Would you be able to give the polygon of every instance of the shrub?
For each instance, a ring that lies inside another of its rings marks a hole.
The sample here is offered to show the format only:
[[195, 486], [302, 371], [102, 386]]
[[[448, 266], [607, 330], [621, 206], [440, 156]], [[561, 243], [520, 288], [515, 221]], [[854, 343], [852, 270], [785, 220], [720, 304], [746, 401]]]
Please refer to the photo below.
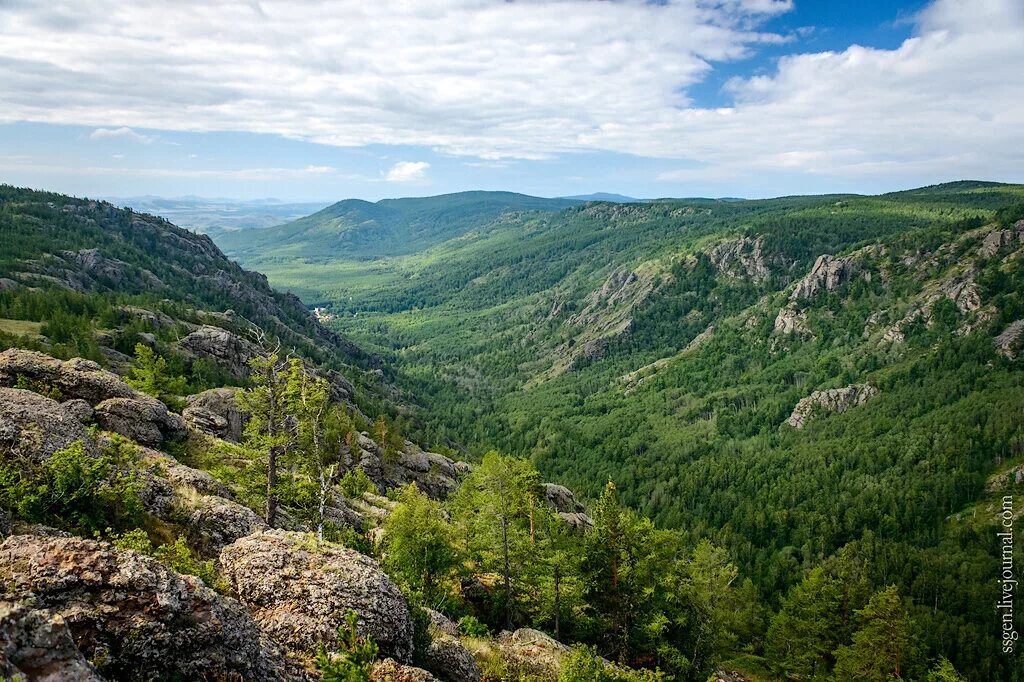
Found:
[[375, 484], [369, 478], [363, 470], [359, 468], [355, 468], [345, 473], [339, 482], [339, 487], [343, 494], [347, 498], [356, 498], [367, 492], [375, 494], [379, 492]]
[[132, 550], [157, 559], [178, 573], [192, 575], [200, 578], [208, 586], [221, 590], [225, 587], [223, 580], [217, 571], [213, 561], [199, 559], [188, 546], [182, 537], [178, 537], [173, 544], [154, 546], [143, 529], [137, 528], [118, 535], [111, 535], [111, 542], [120, 549]]
[[378, 648], [372, 638], [359, 635], [357, 628], [358, 616], [355, 611], [349, 610], [346, 617], [346, 625], [339, 627], [337, 649], [330, 654], [322, 643], [315, 659], [323, 682], [369, 682], [372, 668], [378, 653]]
[[490, 636], [490, 632], [487, 626], [475, 617], [471, 615], [466, 615], [459, 619], [458, 624], [459, 633], [464, 636], [473, 637], [486, 637]]

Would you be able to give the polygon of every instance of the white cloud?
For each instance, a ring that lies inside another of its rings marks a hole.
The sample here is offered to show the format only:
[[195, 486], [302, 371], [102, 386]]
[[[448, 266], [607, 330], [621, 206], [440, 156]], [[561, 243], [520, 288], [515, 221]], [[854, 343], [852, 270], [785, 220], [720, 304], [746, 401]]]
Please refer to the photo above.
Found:
[[152, 142], [154, 138], [137, 132], [128, 127], [122, 127], [118, 128], [98, 128], [89, 135], [90, 139], [98, 140], [103, 139], [116, 139], [132, 141], [144, 144], [148, 144]]
[[696, 177], [732, 178], [777, 172], [848, 176], [930, 173], [948, 177], [1019, 177], [1024, 164], [1024, 4], [1017, 0], [936, 0], [914, 19], [914, 36], [893, 51], [852, 46], [844, 51], [785, 56], [772, 73], [729, 83], [734, 106], [712, 109], [696, 106], [686, 90], [707, 77], [714, 63], [749, 56], [761, 44], [790, 40], [759, 29], [767, 18], [792, 8], [791, 0], [692, 0], [593, 2], [582, 0], [454, 0], [444, 3], [346, 0], [329, 4], [286, 0], [156, 3], [96, 0], [89, 3], [0, 3], [0, 121], [24, 120], [103, 126], [101, 137], [139, 135], [131, 129], [264, 132], [331, 145], [405, 144], [486, 160], [542, 159], [577, 150], [602, 150], [685, 161], [683, 170], [662, 174], [667, 182]]
[[392, 166], [384, 176], [386, 181], [391, 182], [420, 182], [426, 179], [426, 171], [431, 165], [426, 162], [420, 162], [400, 161]]

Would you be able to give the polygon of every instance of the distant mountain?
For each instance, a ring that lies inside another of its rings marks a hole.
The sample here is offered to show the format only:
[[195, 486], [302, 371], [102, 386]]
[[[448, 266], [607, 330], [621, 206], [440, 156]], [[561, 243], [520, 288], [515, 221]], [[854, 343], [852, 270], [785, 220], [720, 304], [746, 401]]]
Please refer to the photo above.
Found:
[[269, 227], [302, 217], [323, 208], [327, 202], [286, 203], [272, 198], [241, 201], [223, 198], [209, 198], [190, 196], [169, 198], [148, 195], [135, 197], [106, 197], [115, 206], [128, 206], [137, 212], [157, 215], [179, 226], [201, 233], [216, 234], [230, 231]]
[[581, 201], [604, 201], [616, 203], [641, 203], [648, 200], [635, 198], [624, 195], [612, 193], [598, 192], [596, 193], [563, 197], [566, 199]]
[[217, 235], [218, 242], [225, 252], [248, 263], [253, 263], [262, 255], [273, 254], [315, 259], [336, 256], [370, 258], [416, 252], [439, 242], [458, 237], [470, 230], [480, 229], [506, 215], [540, 211], [557, 211], [581, 203], [575, 200], [557, 198], [551, 199], [506, 192], [470, 191], [430, 197], [387, 199], [373, 203], [356, 199], [343, 200], [309, 216], [275, 227], [254, 232]]

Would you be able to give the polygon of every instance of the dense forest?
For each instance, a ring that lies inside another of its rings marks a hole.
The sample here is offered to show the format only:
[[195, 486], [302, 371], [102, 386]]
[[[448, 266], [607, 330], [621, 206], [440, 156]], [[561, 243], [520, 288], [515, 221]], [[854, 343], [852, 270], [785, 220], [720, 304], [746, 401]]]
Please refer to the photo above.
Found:
[[[836, 588], [844, 605], [858, 592], [855, 609], [867, 608], [870, 594], [884, 592], [906, 606], [922, 661], [946, 657], [970, 679], [1017, 679], [1016, 662], [999, 652], [1000, 622], [991, 615], [998, 595], [996, 522], [993, 513], [1001, 494], [1019, 490], [1024, 400], [1014, 323], [1024, 317], [1019, 238], [1024, 193], [1019, 186], [963, 182], [874, 197], [844, 195], [736, 202], [666, 201], [643, 204], [590, 203], [556, 212], [508, 213], [415, 253], [372, 259], [347, 257], [343, 247], [326, 258], [283, 257], [270, 246], [262, 255], [245, 254], [245, 263], [267, 270], [273, 282], [335, 312], [333, 326], [389, 359], [422, 408], [413, 428], [434, 446], [464, 448], [470, 458], [494, 448], [530, 459], [546, 478], [562, 481], [596, 501], [610, 479], [622, 501], [659, 524], [722, 545], [769, 610], [764, 627], [747, 642], [748, 651], [796, 680], [826, 675], [847, 665], [835, 648], [850, 635], [804, 645], [820, 658], [780, 650], [778, 629], [794, 618], [787, 608], [851, 623], [849, 615], [804, 600]], [[871, 387], [870, 398], [836, 414], [814, 403], [798, 428], [787, 423], [800, 400], [860, 386]], [[815, 637], [837, 630], [823, 621]]]

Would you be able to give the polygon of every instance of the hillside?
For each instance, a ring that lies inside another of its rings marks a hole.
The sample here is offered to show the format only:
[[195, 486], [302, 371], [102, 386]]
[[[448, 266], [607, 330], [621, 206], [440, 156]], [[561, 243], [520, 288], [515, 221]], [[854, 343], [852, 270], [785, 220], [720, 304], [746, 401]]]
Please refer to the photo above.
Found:
[[475, 229], [506, 214], [555, 211], [580, 203], [570, 199], [545, 199], [507, 192], [472, 191], [433, 197], [388, 199], [374, 203], [358, 200], [341, 201], [307, 217], [277, 227], [241, 234], [226, 234], [219, 237], [219, 243], [226, 253], [253, 267], [282, 258], [301, 258], [320, 261], [341, 255], [352, 258], [371, 258], [412, 253], [437, 243], [462, 236], [466, 231]]
[[1020, 344], [1024, 315], [1024, 283], [1021, 279], [1024, 187], [964, 181], [875, 197], [846, 195], [783, 198], [760, 201], [661, 201], [643, 204], [589, 203], [555, 213], [510, 215], [415, 251], [404, 246], [370, 261], [347, 254], [312, 261], [277, 251], [264, 263], [273, 281], [333, 309], [335, 327], [392, 360], [424, 407], [421, 430], [428, 442], [461, 445], [476, 453], [493, 447], [530, 458], [542, 472], [594, 497], [613, 478], [624, 501], [666, 525], [718, 540], [775, 608], [798, 596], [800, 579], [815, 567], [857, 562], [868, 590], [892, 583], [910, 600], [928, 656], [946, 655], [973, 680], [1009, 679], [1014, 665], [979, 643], [1000, 639], [989, 605], [996, 599], [993, 517], [967, 529], [955, 521], [990, 494], [989, 477], [1022, 461]]

